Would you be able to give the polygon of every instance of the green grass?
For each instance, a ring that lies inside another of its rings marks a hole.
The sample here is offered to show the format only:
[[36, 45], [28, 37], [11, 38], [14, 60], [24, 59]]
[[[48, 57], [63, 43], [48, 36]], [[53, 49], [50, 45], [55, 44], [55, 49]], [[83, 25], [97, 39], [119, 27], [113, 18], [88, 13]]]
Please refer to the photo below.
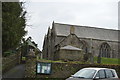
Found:
[[47, 62], [60, 63], [67, 63], [80, 64], [89, 64], [89, 62], [85, 62], [77, 61], [67, 61], [67, 62], [60, 60], [56, 61], [43, 59], [37, 59], [37, 61]]
[[[101, 64], [114, 64], [112, 65], [116, 64], [119, 64], [120, 59], [114, 58], [106, 58], [102, 57], [101, 60]], [[97, 62], [97, 57], [94, 57], [94, 62], [98, 63]]]
[[22, 57], [22, 61], [25, 61], [26, 59], [26, 57]]
[[[120, 59], [114, 58], [103, 58], [102, 56], [101, 61], [102, 59], [101, 64], [115, 65], [118, 65], [120, 62], [119, 63]], [[65, 62], [61, 60], [57, 61], [50, 60], [42, 59], [37, 59], [38, 61], [49, 62], [54, 62], [58, 63], [56, 62], [61, 63], [70, 63], [83, 64], [90, 64], [90, 62], [86, 62], [76, 61], [71, 61]], [[94, 63], [97, 64], [97, 57], [94, 57]]]
[[66, 63], [60, 60], [56, 61], [43, 59], [37, 59], [38, 61], [47, 62], [54, 62], [58, 63], [56, 62], [61, 63]]

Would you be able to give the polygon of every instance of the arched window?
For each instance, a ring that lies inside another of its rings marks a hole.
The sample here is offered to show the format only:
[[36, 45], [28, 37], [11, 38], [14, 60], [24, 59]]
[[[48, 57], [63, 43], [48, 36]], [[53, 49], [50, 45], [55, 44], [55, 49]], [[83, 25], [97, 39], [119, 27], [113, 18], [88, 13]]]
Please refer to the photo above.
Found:
[[100, 56], [103, 57], [110, 58], [110, 49], [111, 51], [109, 44], [105, 43], [103, 43], [100, 47]]

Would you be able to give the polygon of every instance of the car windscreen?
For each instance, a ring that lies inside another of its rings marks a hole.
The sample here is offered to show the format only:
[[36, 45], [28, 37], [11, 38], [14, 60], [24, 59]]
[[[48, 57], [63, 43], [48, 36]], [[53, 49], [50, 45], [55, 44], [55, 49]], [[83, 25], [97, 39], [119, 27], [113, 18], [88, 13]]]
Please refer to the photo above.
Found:
[[88, 79], [92, 79], [96, 71], [97, 70], [91, 69], [82, 69], [80, 70], [76, 73], [73, 75], [72, 76], [72, 77], [83, 78]]

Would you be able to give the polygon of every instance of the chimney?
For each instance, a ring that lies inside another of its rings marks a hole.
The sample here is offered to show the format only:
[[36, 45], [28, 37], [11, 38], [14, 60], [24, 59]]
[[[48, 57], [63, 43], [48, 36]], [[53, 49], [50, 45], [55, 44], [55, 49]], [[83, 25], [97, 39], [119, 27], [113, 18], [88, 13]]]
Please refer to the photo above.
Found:
[[72, 26], [70, 28], [70, 34], [75, 34], [75, 28], [76, 27]]

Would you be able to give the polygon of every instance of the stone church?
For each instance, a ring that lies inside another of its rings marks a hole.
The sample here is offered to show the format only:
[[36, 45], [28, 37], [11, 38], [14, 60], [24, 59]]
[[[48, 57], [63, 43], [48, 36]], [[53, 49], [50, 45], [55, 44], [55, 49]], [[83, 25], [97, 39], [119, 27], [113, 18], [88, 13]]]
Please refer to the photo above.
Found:
[[53, 22], [52, 24], [52, 28], [49, 27], [48, 32], [45, 36], [44, 38], [43, 49], [42, 54], [44, 59], [55, 60], [66, 60], [64, 59], [73, 60], [80, 60], [83, 56], [81, 55], [86, 54], [87, 54], [91, 53], [92, 55], [97, 57], [98, 56], [109, 58], [118, 58], [118, 30], [108, 29], [85, 26], [73, 25], [68, 24], [56, 23]]

